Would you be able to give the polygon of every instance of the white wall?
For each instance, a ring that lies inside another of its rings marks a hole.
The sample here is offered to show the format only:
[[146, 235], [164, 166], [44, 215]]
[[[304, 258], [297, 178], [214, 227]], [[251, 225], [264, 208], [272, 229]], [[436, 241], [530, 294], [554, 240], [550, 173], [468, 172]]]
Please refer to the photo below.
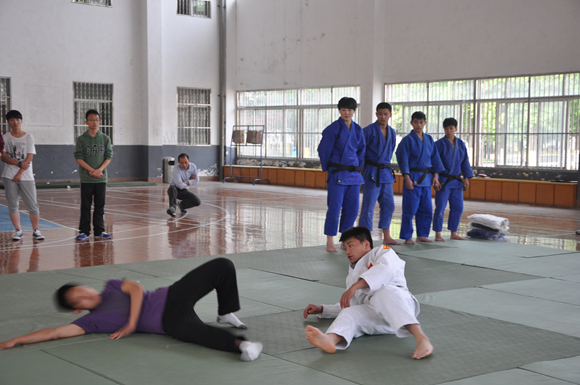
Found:
[[177, 87], [183, 87], [211, 89], [212, 97], [211, 117], [212, 133], [211, 144], [218, 144], [220, 135], [219, 130], [219, 39], [218, 12], [215, 0], [211, 2], [211, 19], [180, 15], [176, 15], [176, 1], [163, 1], [163, 32], [162, 49], [163, 71], [163, 123], [164, 127], [163, 144], [177, 144]]
[[385, 82], [407, 81], [539, 74], [580, 71], [580, 1], [574, 0], [435, 0], [388, 0], [386, 19], [387, 50], [385, 56]]
[[73, 144], [73, 82], [114, 83], [114, 139], [116, 145], [150, 145], [177, 144], [177, 87], [208, 88], [212, 90], [212, 144], [219, 144], [219, 107], [218, 102], [219, 80], [218, 24], [216, 4], [212, 2], [212, 19], [177, 15], [176, 0], [129, 0], [113, 1], [113, 7], [103, 7], [72, 3], [68, 0], [3, 0], [0, 9], [0, 35], [4, 36], [3, 53], [0, 57], [0, 76], [11, 78], [12, 94], [11, 107], [24, 113], [24, 128], [34, 134], [37, 144]]
[[280, 89], [348, 85], [361, 85], [361, 99], [360, 123], [368, 125], [374, 118], [372, 113], [375, 105], [384, 98], [384, 83], [580, 71], [580, 2], [576, 0], [366, 0], [305, 0], [283, 1], [245, 0], [237, 5], [237, 49], [235, 90]]
[[[235, 123], [235, 92], [241, 90], [300, 88], [346, 85], [361, 85], [360, 124], [370, 123], [374, 105], [382, 100], [384, 83], [396, 82], [580, 71], [580, 2], [576, 0], [411, 0], [274, 0], [227, 0], [228, 30], [227, 55], [227, 128]], [[176, 87], [210, 88], [212, 92], [212, 144], [219, 145], [219, 54], [217, 1], [212, 1], [212, 19], [176, 15], [176, 0], [115, 0], [112, 8], [75, 4], [67, 0], [3, 0], [0, 9], [0, 34], [5, 37], [0, 62], [0, 76], [11, 77], [12, 107], [25, 113], [25, 129], [33, 133], [38, 144], [73, 144], [73, 81], [114, 84], [115, 144], [157, 146], [176, 143], [177, 112]]]
[[[0, 57], [0, 76], [11, 77], [12, 108], [20, 110], [24, 115], [24, 128], [34, 134], [37, 144], [73, 144], [73, 82], [114, 83], [114, 123], [116, 144], [143, 144], [146, 139], [140, 128], [144, 123], [141, 118], [139, 96], [141, 92], [142, 66], [140, 60], [140, 46], [142, 23], [139, 17], [140, 0], [117, 1], [112, 8], [100, 7], [55, 0], [30, 0], [26, 1], [2, 1], [0, 16], [0, 31], [3, 37], [3, 53]], [[46, 123], [42, 123], [42, 114], [48, 116]], [[46, 105], [39, 105], [44, 98]]]

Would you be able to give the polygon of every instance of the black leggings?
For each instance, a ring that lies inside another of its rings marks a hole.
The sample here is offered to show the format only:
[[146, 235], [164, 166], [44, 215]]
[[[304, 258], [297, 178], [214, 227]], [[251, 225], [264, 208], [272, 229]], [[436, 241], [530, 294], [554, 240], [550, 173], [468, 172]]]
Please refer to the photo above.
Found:
[[218, 300], [218, 314], [223, 315], [240, 310], [235, 268], [232, 262], [225, 258], [217, 258], [198, 267], [190, 272], [177, 282], [170, 286], [165, 307], [162, 318], [163, 329], [167, 335], [180, 340], [197, 344], [214, 349], [231, 352], [241, 352], [236, 345], [236, 339], [245, 339], [236, 336], [224, 329], [207, 325], [201, 321], [193, 309], [196, 302], [216, 288]]

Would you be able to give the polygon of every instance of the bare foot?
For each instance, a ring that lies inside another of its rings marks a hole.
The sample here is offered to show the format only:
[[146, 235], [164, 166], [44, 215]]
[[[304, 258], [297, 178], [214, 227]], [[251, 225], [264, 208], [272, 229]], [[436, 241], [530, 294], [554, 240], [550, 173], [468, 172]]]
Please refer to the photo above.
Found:
[[420, 359], [428, 356], [432, 353], [434, 349], [432, 345], [427, 337], [424, 338], [417, 341], [417, 347], [412, 356], [412, 358], [416, 359]]
[[411, 239], [406, 239], [404, 243], [404, 244], [413, 245], [416, 243]]
[[416, 242], [421, 242], [432, 243], [433, 241], [427, 238], [428, 237], [419, 236], [416, 238]]
[[333, 236], [331, 236], [327, 235], [327, 242], [326, 251], [331, 252], [337, 252], [337, 250], [334, 245], [333, 240]]
[[383, 241], [383, 244], [388, 245], [402, 245], [402, 243], [398, 242], [392, 238], [390, 236], [389, 238], [385, 238]]
[[308, 324], [305, 329], [306, 337], [311, 344], [319, 348], [328, 353], [333, 353], [337, 350], [334, 342], [331, 337], [323, 333], [318, 329]]
[[445, 240], [440, 236], [436, 236], [435, 241], [440, 242], [445, 242]]
[[457, 240], [466, 240], [466, 239], [460, 236], [455, 232], [452, 232], [450, 239]]

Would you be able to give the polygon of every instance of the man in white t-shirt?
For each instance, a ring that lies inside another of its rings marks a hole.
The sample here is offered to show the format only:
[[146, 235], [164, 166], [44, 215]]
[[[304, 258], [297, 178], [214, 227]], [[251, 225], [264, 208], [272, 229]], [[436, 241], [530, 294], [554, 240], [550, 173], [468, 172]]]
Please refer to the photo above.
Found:
[[25, 132], [21, 130], [22, 120], [22, 115], [19, 111], [11, 110], [6, 115], [6, 119], [12, 131], [4, 136], [5, 145], [1, 158], [5, 165], [2, 175], [2, 181], [5, 187], [6, 198], [8, 202], [9, 215], [15, 230], [12, 240], [21, 240], [23, 236], [21, 228], [19, 210], [19, 200], [22, 198], [29, 211], [30, 218], [33, 229], [33, 238], [36, 240], [44, 240], [44, 237], [39, 230], [39, 208], [37, 204], [35, 182], [32, 167], [32, 160], [35, 150], [34, 139], [31, 134]]

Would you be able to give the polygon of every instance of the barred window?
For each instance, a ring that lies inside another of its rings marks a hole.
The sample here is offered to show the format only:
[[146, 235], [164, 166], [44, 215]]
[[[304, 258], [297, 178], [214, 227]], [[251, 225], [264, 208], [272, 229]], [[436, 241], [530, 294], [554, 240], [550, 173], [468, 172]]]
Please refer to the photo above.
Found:
[[177, 0], [177, 14], [182, 15], [186, 15], [199, 17], [206, 18], [211, 18], [211, 2], [202, 0]]
[[110, 7], [112, 6], [111, 1], [112, 0], [71, 0], [72, 4], [73, 3], [85, 4], [90, 5], [105, 6]]
[[386, 85], [386, 98], [393, 106], [392, 126], [397, 132], [399, 142], [411, 129], [409, 123], [412, 112], [420, 110], [427, 114], [427, 123], [425, 131], [437, 139], [444, 136], [442, 121], [447, 117], [455, 117], [459, 124], [457, 135], [466, 142], [472, 164], [481, 167], [527, 167], [572, 170], [578, 169], [578, 158], [580, 154], [580, 73], [562, 74], [429, 82]]
[[114, 143], [113, 132], [113, 84], [107, 84], [73, 82], [74, 94], [74, 141], [89, 128], [85, 123], [86, 119], [86, 112], [91, 109], [98, 110], [101, 122], [99, 128], [102, 132], [109, 136], [112, 144]]
[[210, 124], [211, 100], [211, 89], [177, 88], [178, 110], [178, 144], [183, 145], [211, 145], [210, 136], [211, 128]]
[[0, 78], [0, 128], [3, 135], [4, 135], [10, 131], [10, 129], [8, 125], [5, 117], [7, 112], [11, 109], [10, 98], [10, 78]]
[[[265, 125], [265, 130], [263, 155], [267, 158], [288, 159], [300, 159], [309, 160], [318, 158], [317, 149], [323, 129], [339, 117], [336, 105], [342, 97], [352, 97], [360, 101], [360, 87], [355, 86], [341, 87], [318, 88], [262, 91], [251, 91], [237, 92], [237, 125]], [[238, 155], [251, 157], [260, 156], [259, 147], [240, 147]]]

